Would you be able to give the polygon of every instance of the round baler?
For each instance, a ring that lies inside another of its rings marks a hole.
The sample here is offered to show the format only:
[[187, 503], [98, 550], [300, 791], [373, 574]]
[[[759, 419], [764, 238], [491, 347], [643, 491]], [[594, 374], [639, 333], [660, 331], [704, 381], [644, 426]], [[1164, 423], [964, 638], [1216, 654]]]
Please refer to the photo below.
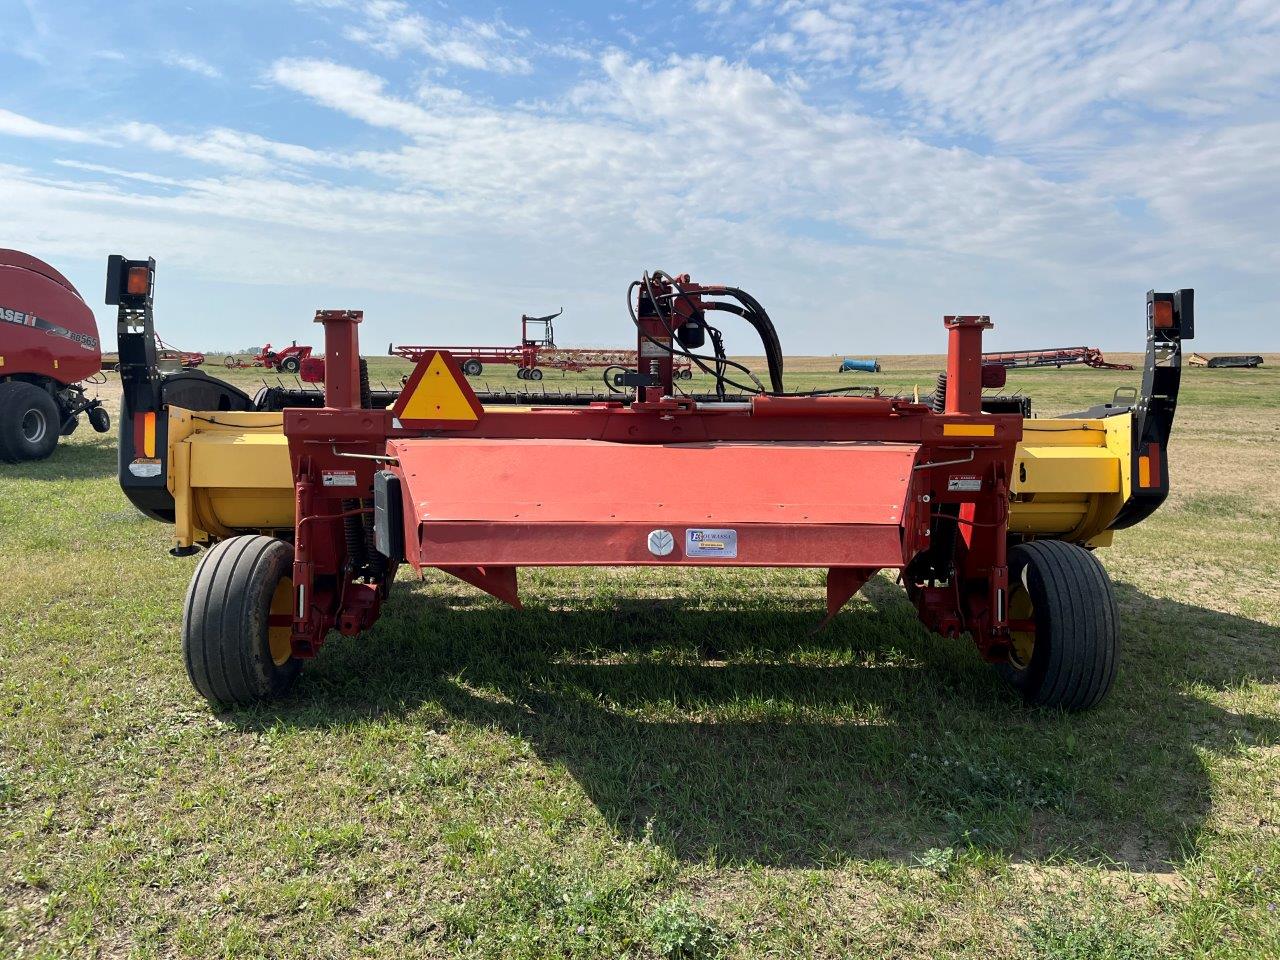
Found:
[[98, 399], [88, 399], [82, 382], [102, 372], [102, 354], [94, 315], [74, 286], [57, 270], [39, 259], [16, 250], [0, 249], [0, 460], [9, 463], [47, 458], [55, 449], [59, 436], [67, 436], [77, 428], [80, 414], [87, 414], [93, 428], [100, 433], [110, 429], [110, 417]]

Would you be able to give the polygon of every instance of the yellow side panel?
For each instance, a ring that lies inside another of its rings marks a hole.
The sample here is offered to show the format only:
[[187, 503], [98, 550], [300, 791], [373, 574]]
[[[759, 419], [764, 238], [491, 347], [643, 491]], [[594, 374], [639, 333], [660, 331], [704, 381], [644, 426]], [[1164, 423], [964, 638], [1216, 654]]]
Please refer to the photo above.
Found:
[[1031, 493], [1118, 493], [1120, 489], [1120, 466], [1114, 454], [1105, 448], [1089, 447], [1053, 447], [1020, 445], [1017, 451], [1012, 488], [1014, 494]]
[[201, 488], [294, 489], [287, 440], [282, 433], [242, 432], [195, 433], [187, 442], [191, 449], [191, 486]]
[[1024, 421], [1024, 438], [1017, 449], [1012, 483], [1009, 526], [1012, 533], [1064, 539], [1073, 542], [1102, 546], [1110, 544], [1109, 527], [1129, 494], [1131, 415], [1122, 414], [1094, 420], [1050, 419]]
[[169, 419], [168, 486], [175, 500], [175, 538], [180, 546], [246, 531], [290, 528], [294, 522], [293, 480], [287, 441], [283, 434], [280, 413], [193, 412], [171, 407]]

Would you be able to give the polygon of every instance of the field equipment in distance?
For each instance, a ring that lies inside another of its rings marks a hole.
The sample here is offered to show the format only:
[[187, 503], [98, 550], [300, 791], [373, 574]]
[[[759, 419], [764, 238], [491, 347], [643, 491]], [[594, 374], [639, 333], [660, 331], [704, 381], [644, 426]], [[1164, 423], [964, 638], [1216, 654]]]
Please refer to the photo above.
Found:
[[94, 315], [74, 286], [62, 274], [44, 261], [16, 250], [0, 249], [0, 460], [10, 463], [48, 458], [53, 452], [60, 436], [68, 436], [78, 427], [80, 414], [85, 414], [97, 432], [110, 430], [110, 416], [99, 400], [87, 397], [85, 382], [98, 377], [102, 368], [102, 353]]
[[[436, 568], [517, 607], [520, 565], [824, 567], [828, 619], [879, 569], [897, 570], [924, 624], [947, 637], [969, 632], [978, 650], [1033, 704], [1083, 710], [1104, 697], [1115, 675], [1118, 621], [1111, 584], [1091, 549], [1151, 514], [1169, 493], [1165, 451], [1177, 405], [1182, 340], [1193, 335], [1193, 291], [1147, 294], [1148, 357], [1141, 388], [1080, 413], [1047, 420], [984, 411], [981, 341], [987, 317], [947, 316], [949, 349], [941, 409], [910, 398], [786, 393], [780, 347], [769, 315], [745, 292], [658, 273], [633, 283], [628, 305], [649, 370], [637, 376], [625, 401], [513, 409], [479, 404], [452, 356], [443, 351], [424, 356], [388, 410], [375, 403], [359, 368], [358, 311], [321, 311], [327, 365], [323, 406], [261, 413], [237, 388], [193, 372], [157, 379], [145, 365], [123, 367], [127, 421], [121, 428], [121, 485], [132, 501], [152, 516], [174, 522], [178, 553], [214, 544], [194, 573], [183, 630], [188, 669], [197, 691], [214, 702], [247, 703], [282, 693], [333, 630], [351, 636], [374, 625], [400, 565]], [[744, 400], [689, 399], [674, 395], [670, 371], [678, 356], [743, 388], [756, 376], [732, 360], [695, 353], [712, 310], [730, 310], [755, 326], [765, 347], [769, 384]], [[150, 303], [121, 311], [121, 330], [146, 329]]]
[[[620, 349], [561, 348], [556, 345], [553, 321], [562, 314], [562, 310], [554, 314], [541, 317], [521, 316], [521, 344], [511, 347], [389, 345], [389, 354], [417, 362], [423, 357], [436, 352], [448, 352], [457, 360], [464, 375], [470, 377], [481, 376], [485, 364], [515, 365], [518, 379], [537, 382], [544, 378], [544, 369], [579, 372], [594, 368], [605, 370], [606, 384], [613, 385], [609, 374], [615, 369], [626, 372], [636, 366], [636, 355], [632, 350]], [[691, 364], [686, 361], [677, 361], [676, 379], [689, 380], [693, 375]]]
[[1240, 368], [1251, 369], [1263, 365], [1264, 359], [1261, 355], [1224, 355], [1207, 358], [1195, 352], [1187, 356], [1188, 363], [1193, 366], [1212, 368]]
[[877, 359], [863, 359], [847, 358], [842, 361], [838, 371], [842, 373], [849, 372], [858, 372], [877, 373], [881, 372], [881, 367]]
[[226, 357], [224, 362], [227, 369], [240, 369], [252, 367], [263, 367], [279, 372], [298, 374], [306, 360], [312, 356], [313, 347], [309, 346], [300, 346], [295, 339], [290, 346], [275, 350], [269, 342], [257, 353], [247, 359], [232, 355]]
[[1106, 360], [1101, 350], [1095, 347], [1065, 347], [1034, 350], [985, 353], [982, 360], [989, 364], [997, 364], [1008, 369], [1044, 367], [1051, 366], [1058, 368], [1063, 366], [1080, 364], [1099, 369], [1132, 370], [1132, 364], [1113, 363]]

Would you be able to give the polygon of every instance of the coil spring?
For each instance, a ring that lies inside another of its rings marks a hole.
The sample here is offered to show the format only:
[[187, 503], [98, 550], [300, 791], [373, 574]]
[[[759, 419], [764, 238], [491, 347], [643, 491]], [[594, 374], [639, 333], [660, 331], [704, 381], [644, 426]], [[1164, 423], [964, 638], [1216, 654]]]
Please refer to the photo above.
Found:
[[946, 371], [938, 374], [934, 392], [931, 403], [932, 408], [935, 413], [943, 413], [945, 410], [947, 381], [948, 379]]

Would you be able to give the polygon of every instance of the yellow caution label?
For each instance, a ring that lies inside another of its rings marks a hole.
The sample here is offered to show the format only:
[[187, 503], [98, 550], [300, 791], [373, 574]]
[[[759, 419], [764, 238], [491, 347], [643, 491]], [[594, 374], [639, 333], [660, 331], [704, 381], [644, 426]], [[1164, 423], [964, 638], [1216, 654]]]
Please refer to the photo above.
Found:
[[447, 353], [437, 351], [427, 355], [420, 360], [393, 409], [393, 415], [404, 427], [475, 423], [483, 411], [475, 395], [456, 364]]
[[995, 437], [995, 425], [991, 424], [943, 424], [943, 436], [982, 437]]

